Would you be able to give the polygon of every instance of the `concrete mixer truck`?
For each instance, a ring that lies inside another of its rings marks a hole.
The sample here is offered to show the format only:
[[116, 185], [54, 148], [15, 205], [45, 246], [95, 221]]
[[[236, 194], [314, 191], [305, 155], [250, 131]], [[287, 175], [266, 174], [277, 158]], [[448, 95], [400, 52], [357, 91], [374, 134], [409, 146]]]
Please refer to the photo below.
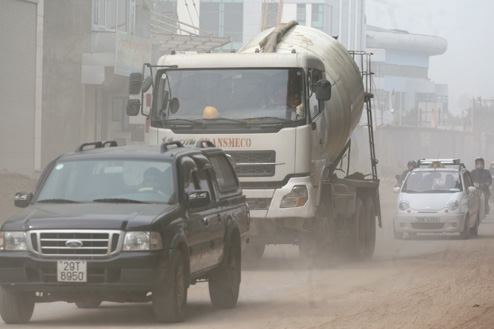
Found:
[[[267, 244], [294, 244], [299, 246], [300, 255], [306, 259], [327, 258], [336, 250], [342, 250], [356, 260], [370, 259], [374, 251], [376, 230], [376, 217], [380, 221], [379, 182], [376, 172], [371, 122], [369, 132], [371, 151], [372, 178], [360, 173], [349, 173], [350, 137], [360, 120], [364, 105], [373, 96], [365, 91], [361, 72], [352, 55], [336, 40], [322, 31], [291, 22], [260, 33], [236, 53], [172, 54], [162, 56], [156, 65], [144, 64], [142, 73], [132, 74], [129, 91], [138, 98], [128, 100], [127, 115], [136, 115], [140, 112], [147, 116], [150, 124], [149, 143], [154, 144], [179, 140], [185, 145], [207, 140], [224, 149], [234, 160], [237, 174], [250, 207], [251, 221], [249, 243], [243, 256], [255, 261], [261, 258]], [[148, 113], [142, 109], [142, 95], [152, 84], [152, 105]], [[217, 178], [222, 184], [219, 189], [228, 189], [229, 183], [220, 171]], [[150, 75], [143, 79], [149, 70]]]

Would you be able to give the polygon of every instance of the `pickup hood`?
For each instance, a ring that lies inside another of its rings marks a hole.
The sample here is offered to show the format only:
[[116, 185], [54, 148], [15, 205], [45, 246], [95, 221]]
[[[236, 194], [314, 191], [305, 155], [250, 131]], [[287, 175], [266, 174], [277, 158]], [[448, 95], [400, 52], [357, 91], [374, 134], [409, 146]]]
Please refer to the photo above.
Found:
[[147, 230], [151, 228], [151, 224], [157, 220], [162, 218], [166, 221], [167, 214], [177, 209], [178, 205], [154, 204], [121, 204], [99, 203], [91, 203], [89, 204], [39, 204], [28, 207], [10, 217], [3, 225], [1, 229], [10, 231], [17, 230], [60, 229], [101, 229], [124, 230]]

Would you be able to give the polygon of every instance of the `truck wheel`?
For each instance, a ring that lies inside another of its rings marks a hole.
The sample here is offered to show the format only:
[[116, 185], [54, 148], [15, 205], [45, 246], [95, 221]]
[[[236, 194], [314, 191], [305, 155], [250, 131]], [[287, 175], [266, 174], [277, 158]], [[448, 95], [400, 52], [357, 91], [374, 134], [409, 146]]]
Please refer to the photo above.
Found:
[[183, 321], [185, 317], [187, 297], [187, 291], [186, 270], [184, 257], [181, 251], [177, 249], [173, 254], [170, 263], [169, 275], [164, 282], [161, 282], [159, 286], [152, 292], [152, 305], [154, 314], [158, 322], [174, 323]]
[[101, 304], [103, 302], [99, 301], [94, 301], [90, 302], [75, 302], [75, 304], [78, 308], [83, 309], [87, 309], [98, 308]]
[[480, 220], [479, 222], [479, 216], [481, 215], [477, 214], [476, 222], [474, 226], [474, 227], [471, 228], [469, 233], [471, 237], [475, 237], [478, 236], [478, 228], [479, 224]]
[[467, 215], [465, 220], [464, 227], [462, 232], [460, 232], [460, 238], [463, 239], [469, 239], [470, 237], [470, 232], [469, 225], [470, 217], [471, 216]]
[[32, 316], [34, 309], [35, 304], [33, 294], [29, 292], [23, 292], [11, 291], [4, 288], [0, 286], [0, 314], [3, 320], [7, 324], [20, 324], [29, 322]]
[[365, 248], [364, 253], [365, 259], [370, 259], [373, 255], [375, 249], [376, 237], [376, 217], [377, 213], [375, 207], [374, 200], [370, 197], [368, 197], [365, 203], [366, 212], [368, 217], [367, 224], [367, 233], [365, 241]]
[[366, 250], [367, 245], [366, 243], [369, 233], [368, 234], [369, 229], [368, 226], [369, 217], [366, 212], [365, 206], [360, 197], [358, 197], [356, 209], [355, 216], [350, 219], [349, 224], [349, 229], [348, 250], [350, 258], [358, 261], [367, 259], [368, 253]]
[[213, 272], [209, 278], [209, 293], [211, 301], [214, 307], [221, 308], [231, 308], [236, 305], [238, 298], [241, 279], [241, 251], [240, 240], [237, 235], [231, 242], [229, 249], [225, 251], [224, 260], [220, 267]]
[[260, 244], [258, 245], [247, 245], [243, 251], [242, 254], [242, 260], [245, 266], [257, 266], [262, 258], [263, 255], [265, 251], [265, 244]]

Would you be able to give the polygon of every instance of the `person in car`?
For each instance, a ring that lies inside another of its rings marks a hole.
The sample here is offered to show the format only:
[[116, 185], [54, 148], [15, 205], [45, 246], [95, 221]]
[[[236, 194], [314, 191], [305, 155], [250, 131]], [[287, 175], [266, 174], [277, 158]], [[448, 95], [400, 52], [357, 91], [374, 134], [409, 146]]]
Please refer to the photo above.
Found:
[[490, 196], [490, 190], [489, 188], [492, 183], [492, 177], [490, 171], [485, 169], [484, 168], [485, 163], [483, 158], [477, 158], [475, 161], [475, 169], [471, 171], [471, 174], [473, 182], [478, 184], [478, 187], [483, 191], [486, 202], [485, 203], [485, 213], [488, 214], [490, 209], [488, 200]]

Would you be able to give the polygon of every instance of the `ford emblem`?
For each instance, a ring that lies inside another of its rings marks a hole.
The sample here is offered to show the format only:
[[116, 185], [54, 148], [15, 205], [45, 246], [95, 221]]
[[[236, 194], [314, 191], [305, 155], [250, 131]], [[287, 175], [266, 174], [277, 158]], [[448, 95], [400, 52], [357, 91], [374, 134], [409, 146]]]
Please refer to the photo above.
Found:
[[83, 246], [83, 242], [79, 240], [68, 240], [65, 244], [67, 247], [77, 249], [75, 248], [79, 248]]

